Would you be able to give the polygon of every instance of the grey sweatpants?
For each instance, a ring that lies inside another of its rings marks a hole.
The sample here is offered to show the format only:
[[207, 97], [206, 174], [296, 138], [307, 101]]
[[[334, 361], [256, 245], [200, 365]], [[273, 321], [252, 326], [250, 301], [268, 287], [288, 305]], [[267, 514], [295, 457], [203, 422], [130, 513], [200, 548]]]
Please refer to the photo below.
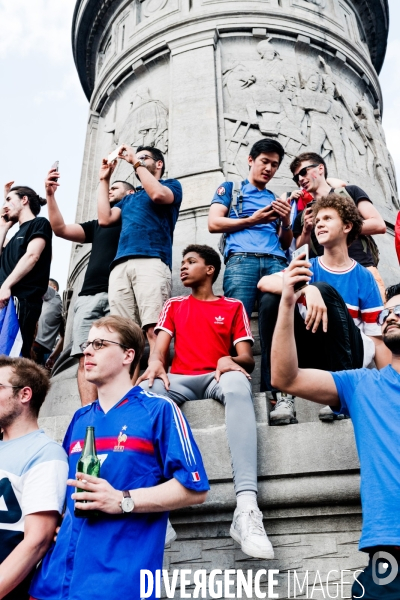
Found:
[[215, 373], [194, 376], [186, 375], [168, 374], [171, 388], [167, 391], [162, 380], [156, 379], [151, 389], [148, 385], [148, 381], [143, 381], [139, 386], [156, 394], [167, 396], [180, 405], [187, 401], [213, 398], [225, 405], [225, 417], [228, 442], [231, 454], [234, 484], [236, 493], [244, 491], [257, 491], [257, 440], [256, 423], [250, 382], [242, 372], [232, 371], [221, 375], [219, 383], [214, 379]]

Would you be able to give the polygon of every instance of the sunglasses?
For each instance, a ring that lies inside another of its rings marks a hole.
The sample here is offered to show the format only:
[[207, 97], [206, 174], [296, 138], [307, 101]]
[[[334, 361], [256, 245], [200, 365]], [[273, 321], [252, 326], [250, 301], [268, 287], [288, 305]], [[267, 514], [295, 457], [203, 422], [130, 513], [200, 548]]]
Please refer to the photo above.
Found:
[[384, 324], [391, 312], [397, 316], [398, 317], [400, 317], [400, 305], [396, 305], [396, 306], [390, 308], [386, 308], [380, 312], [380, 313], [377, 318], [377, 323], [381, 326]]
[[305, 177], [307, 173], [308, 169], [313, 168], [319, 166], [319, 164], [311, 164], [313, 165], [309, 165], [301, 169], [297, 174], [293, 176], [293, 180], [298, 186], [300, 176], [303, 177]]

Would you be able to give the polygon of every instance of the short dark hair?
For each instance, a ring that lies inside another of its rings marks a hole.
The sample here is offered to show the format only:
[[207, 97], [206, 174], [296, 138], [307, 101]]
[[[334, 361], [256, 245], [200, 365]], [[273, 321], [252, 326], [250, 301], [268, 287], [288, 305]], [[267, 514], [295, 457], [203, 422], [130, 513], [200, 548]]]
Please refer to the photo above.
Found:
[[294, 174], [297, 169], [298, 169], [302, 162], [306, 161], [310, 161], [313, 163], [318, 165], [321, 164], [324, 166], [324, 175], [326, 179], [328, 176], [328, 172], [326, 163], [322, 157], [316, 153], [310, 152], [306, 152], [299, 155], [291, 162], [290, 167], [291, 172]]
[[265, 153], [277, 153], [279, 156], [279, 163], [280, 165], [284, 157], [285, 153], [283, 146], [277, 141], [270, 138], [263, 138], [253, 144], [249, 154], [254, 161], [260, 154]]
[[162, 177], [165, 171], [165, 161], [163, 153], [158, 149], [154, 147], [148, 146], [139, 146], [136, 151], [136, 153], [140, 151], [145, 151], [150, 152], [151, 156], [153, 157], [155, 161], [162, 161], [163, 165], [161, 172], [161, 177]]
[[14, 186], [9, 190], [16, 193], [21, 200], [24, 196], [28, 196], [29, 207], [32, 212], [36, 217], [40, 213], [41, 207], [47, 204], [47, 200], [41, 197], [31, 188], [27, 186]]
[[100, 328], [105, 327], [111, 332], [116, 332], [119, 336], [120, 343], [127, 348], [135, 350], [135, 356], [129, 370], [130, 376], [133, 376], [136, 367], [139, 363], [144, 350], [145, 340], [142, 330], [135, 322], [128, 318], [117, 315], [108, 315], [92, 323], [92, 327]]
[[347, 237], [347, 245], [350, 246], [353, 241], [358, 238], [361, 233], [363, 223], [363, 219], [353, 200], [342, 195], [332, 193], [317, 200], [313, 206], [313, 213], [314, 221], [320, 209], [331, 208], [336, 210], [344, 224], [352, 224], [352, 228]]
[[221, 269], [221, 260], [219, 254], [211, 247], [207, 245], [191, 244], [184, 249], [182, 253], [183, 257], [190, 252], [195, 252], [204, 260], [206, 265], [210, 265], [214, 267], [214, 274], [212, 279], [212, 283], [214, 283], [218, 277]]
[[49, 278], [49, 282], [51, 282], [56, 286], [57, 290], [58, 292], [59, 290], [59, 286], [58, 282], [54, 279], [53, 278]]
[[112, 186], [113, 185], [116, 183], [122, 183], [125, 191], [132, 190], [136, 190], [135, 186], [132, 184], [126, 181], [122, 180], [116, 180], [112, 182]]
[[[50, 387], [49, 375], [45, 369], [31, 360], [26, 358], [14, 358], [3, 355], [0, 358], [0, 368], [11, 367], [12, 373], [10, 380], [10, 384], [19, 388], [28, 387], [32, 390], [32, 397], [29, 403], [29, 407], [34, 416], [37, 417]], [[15, 389], [14, 395], [18, 394], [18, 389]]]
[[387, 288], [386, 291], [386, 302], [390, 301], [389, 300], [395, 296], [400, 295], [400, 283], [398, 283]]

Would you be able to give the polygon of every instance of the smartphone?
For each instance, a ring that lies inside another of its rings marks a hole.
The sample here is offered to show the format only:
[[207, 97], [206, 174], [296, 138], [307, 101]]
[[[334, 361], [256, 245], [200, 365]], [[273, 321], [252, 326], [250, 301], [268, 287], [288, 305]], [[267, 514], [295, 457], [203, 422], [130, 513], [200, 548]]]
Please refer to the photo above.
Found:
[[110, 164], [115, 160], [118, 158], [119, 152], [119, 147], [114, 150], [114, 151], [110, 153], [107, 159], [107, 163]]
[[[51, 167], [51, 169], [55, 169], [58, 173], [59, 169], [59, 160], [55, 161]], [[56, 177], [52, 177], [51, 180], [55, 182], [59, 181], [58, 180], [58, 178]]]
[[[299, 257], [300, 255], [305, 254], [305, 256], [304, 260], [309, 261], [309, 248], [308, 244], [304, 244], [304, 245], [297, 249], [292, 252], [292, 261]], [[303, 288], [307, 285], [309, 285], [309, 284], [308, 280], [307, 282], [302, 281], [295, 284], [294, 289], [296, 292]]]

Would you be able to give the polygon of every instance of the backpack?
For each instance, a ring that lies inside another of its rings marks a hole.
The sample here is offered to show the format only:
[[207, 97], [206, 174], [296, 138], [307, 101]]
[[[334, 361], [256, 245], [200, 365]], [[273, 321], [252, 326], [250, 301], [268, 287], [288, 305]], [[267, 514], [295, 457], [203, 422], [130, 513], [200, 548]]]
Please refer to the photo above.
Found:
[[[374, 262], [374, 266], [377, 267], [379, 263], [380, 258], [380, 254], [379, 249], [377, 245], [372, 236], [368, 235], [360, 235], [358, 239], [361, 241], [362, 246], [364, 253], [367, 253], [369, 248]], [[334, 193], [340, 196], [344, 196], [354, 201], [351, 196], [344, 187], [340, 187], [333, 190]], [[318, 255], [311, 238], [310, 240], [310, 247], [316, 256]], [[301, 216], [301, 225], [304, 226], [304, 210]]]
[[[242, 183], [233, 182], [232, 196], [227, 215], [229, 218], [232, 208], [237, 218], [238, 218], [243, 209], [243, 202]], [[222, 256], [226, 255], [225, 254], [227, 234], [223, 233], [220, 237], [218, 244], [218, 248]], [[239, 211], [236, 210], [239, 203]], [[226, 257], [223, 261], [226, 262]]]

